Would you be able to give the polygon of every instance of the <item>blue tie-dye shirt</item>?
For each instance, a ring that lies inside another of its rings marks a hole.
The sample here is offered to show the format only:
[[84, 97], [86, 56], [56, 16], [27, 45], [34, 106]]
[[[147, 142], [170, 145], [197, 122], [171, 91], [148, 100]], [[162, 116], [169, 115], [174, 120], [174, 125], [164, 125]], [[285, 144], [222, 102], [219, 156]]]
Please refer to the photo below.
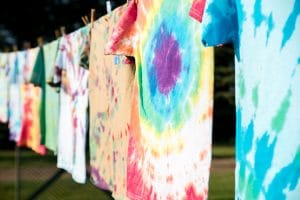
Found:
[[236, 128], [236, 182], [235, 187], [236, 199], [300, 199], [300, 76], [300, 0], [283, 1], [279, 0], [268, 1], [264, 0], [255, 0], [251, 1], [241, 0], [207, 0], [203, 19], [204, 29], [202, 40], [207, 46], [213, 46], [231, 42], [235, 47], [236, 73], [236, 111], [237, 115]]

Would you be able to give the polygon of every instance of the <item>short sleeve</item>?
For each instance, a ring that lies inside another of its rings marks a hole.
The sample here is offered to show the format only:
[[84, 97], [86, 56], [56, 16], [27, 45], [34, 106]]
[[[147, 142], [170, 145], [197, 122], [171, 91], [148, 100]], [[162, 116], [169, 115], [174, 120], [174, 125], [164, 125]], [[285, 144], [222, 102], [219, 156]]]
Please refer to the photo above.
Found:
[[202, 19], [205, 6], [206, 0], [194, 0], [191, 8], [189, 14], [191, 17], [199, 21], [200, 22], [202, 22]]
[[126, 56], [134, 56], [134, 52], [136, 48], [137, 40], [137, 7], [137, 3], [134, 1], [130, 1], [128, 6], [117, 24], [114, 28], [110, 36], [106, 46], [105, 49], [105, 54], [125, 55]]
[[203, 28], [202, 41], [204, 45], [209, 46], [214, 46], [223, 44], [228, 43], [233, 43], [237, 40], [238, 32], [238, 21], [237, 14], [236, 5], [234, 0], [206, 0], [206, 3], [203, 18]]
[[36, 61], [34, 65], [33, 70], [30, 81], [32, 83], [35, 85], [39, 86], [43, 86], [42, 85], [45, 80], [45, 72], [44, 74], [45, 66], [44, 59], [43, 48], [40, 48], [40, 49], [37, 56]]
[[80, 55], [80, 67], [81, 67], [87, 70], [89, 69], [89, 62], [90, 46], [90, 35], [89, 33], [90, 29], [89, 25], [82, 30], [82, 32], [81, 36], [83, 40], [83, 45], [82, 43], [83, 48], [81, 48]]
[[64, 66], [64, 55], [66, 48], [65, 41], [67, 36], [64, 36], [61, 40], [61, 44], [60, 42], [59, 47], [57, 55], [55, 62], [55, 65], [52, 79], [51, 83], [56, 84], [60, 83], [61, 82], [63, 66]]

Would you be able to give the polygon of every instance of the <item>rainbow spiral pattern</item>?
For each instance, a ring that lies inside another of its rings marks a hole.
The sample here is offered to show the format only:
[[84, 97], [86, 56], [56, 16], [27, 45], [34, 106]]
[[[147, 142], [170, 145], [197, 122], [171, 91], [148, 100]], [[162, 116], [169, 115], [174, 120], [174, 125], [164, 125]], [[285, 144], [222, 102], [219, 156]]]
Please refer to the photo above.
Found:
[[129, 143], [127, 175], [127, 195], [129, 199], [207, 199], [209, 173], [211, 154], [211, 133], [213, 90], [213, 50], [201, 47], [201, 25], [189, 17], [188, 13], [192, 2], [179, 0], [174, 1], [168, 0], [144, 1], [140, 0], [137, 4], [132, 1], [112, 36], [112, 40], [108, 44], [108, 52], [117, 54], [134, 55], [136, 63], [136, 85], [133, 106], [130, 138]]

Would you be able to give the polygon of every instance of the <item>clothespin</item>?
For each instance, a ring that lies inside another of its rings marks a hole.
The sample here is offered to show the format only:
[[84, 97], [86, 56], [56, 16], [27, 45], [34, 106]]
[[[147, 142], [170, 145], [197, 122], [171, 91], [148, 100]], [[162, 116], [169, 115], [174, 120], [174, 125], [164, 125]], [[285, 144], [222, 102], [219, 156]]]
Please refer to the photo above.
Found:
[[91, 23], [91, 28], [93, 28], [95, 15], [95, 9], [91, 9], [91, 21], [90, 19]]
[[4, 51], [7, 53], [11, 50], [7, 47], [5, 47]]
[[60, 36], [60, 31], [58, 30], [56, 30], [54, 31], [56, 39], [58, 39]]
[[88, 16], [86, 14], [84, 17], [86, 22], [90, 23], [88, 22], [90, 22]]
[[84, 25], [86, 25], [90, 22], [86, 21], [86, 19], [83, 15], [83, 17], [81, 17], [82, 21], [83, 21]]
[[37, 43], [39, 47], [42, 47], [44, 43], [44, 40], [42, 36], [41, 36], [37, 38]]
[[137, 4], [138, 2], [138, 0], [127, 0], [127, 6], [130, 2], [131, 1], [135, 1], [133, 2]]
[[61, 26], [63, 27], [60, 27], [60, 31], [62, 36], [65, 36], [66, 35], [65, 30], [65, 26]]
[[111, 7], [111, 2], [112, 1], [108, 0], [106, 2], [106, 7], [107, 13], [111, 13], [112, 8]]
[[24, 49], [27, 50], [31, 48], [31, 43], [27, 41], [26, 40], [23, 44]]
[[12, 47], [13, 51], [16, 52], [18, 51], [18, 47], [17, 44], [14, 44]]

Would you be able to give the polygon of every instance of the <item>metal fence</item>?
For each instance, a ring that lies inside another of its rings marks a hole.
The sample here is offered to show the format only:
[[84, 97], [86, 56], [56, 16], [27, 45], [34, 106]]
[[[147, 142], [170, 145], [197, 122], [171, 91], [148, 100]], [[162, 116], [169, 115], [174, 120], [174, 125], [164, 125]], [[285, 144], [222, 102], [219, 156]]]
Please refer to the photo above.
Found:
[[52, 199], [50, 200], [63, 199], [90, 199], [111, 200], [112, 198], [110, 192], [104, 191], [97, 188], [88, 180], [86, 184], [78, 184], [72, 180], [72, 176], [63, 170], [56, 167], [56, 156], [50, 151], [44, 156], [37, 154], [30, 149], [14, 147], [16, 144], [8, 142], [6, 125], [0, 124], [0, 171], [0, 200], [9, 200], [13, 199], [18, 200], [23, 200], [40, 199], [45, 200]]
[[15, 153], [15, 160], [16, 180], [15, 195], [17, 200], [42, 199], [112, 199], [109, 192], [105, 192], [97, 188], [88, 181], [86, 184], [78, 184], [73, 181], [70, 175], [63, 170], [56, 167], [56, 156], [50, 152], [45, 156], [41, 156], [29, 150], [21, 148], [16, 148]]

